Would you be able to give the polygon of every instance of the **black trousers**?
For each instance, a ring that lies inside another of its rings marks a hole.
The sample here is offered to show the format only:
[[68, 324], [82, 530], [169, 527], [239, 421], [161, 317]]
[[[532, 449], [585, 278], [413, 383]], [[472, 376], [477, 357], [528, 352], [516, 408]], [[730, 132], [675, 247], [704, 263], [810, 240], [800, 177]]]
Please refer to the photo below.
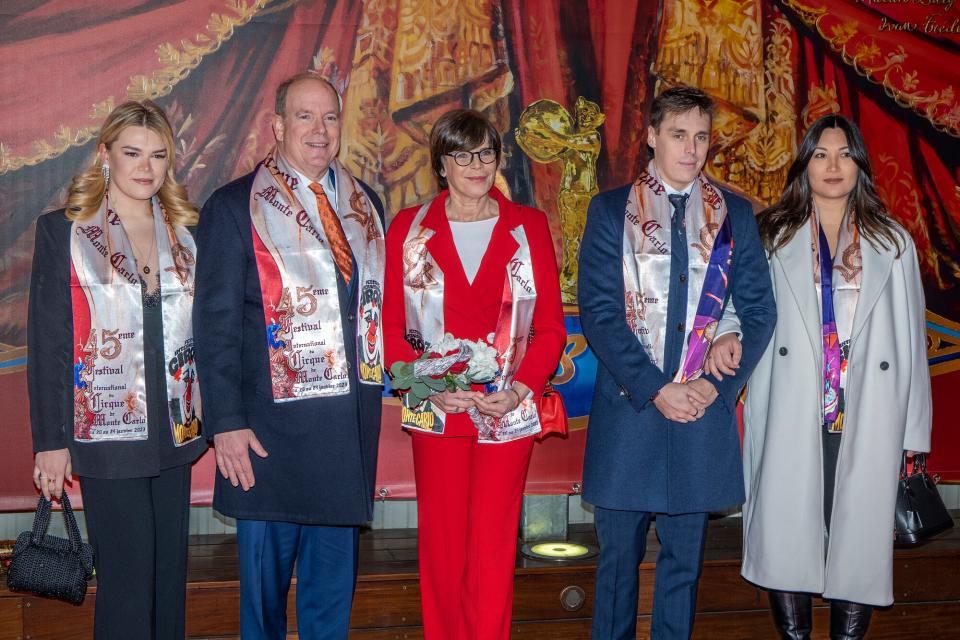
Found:
[[114, 480], [80, 477], [89, 540], [94, 549], [97, 584], [95, 611], [95, 640], [128, 640], [132, 638], [147, 640], [179, 640], [184, 638], [185, 594], [191, 465], [187, 464], [162, 471], [157, 477]]
[[842, 434], [828, 432], [825, 426], [822, 430], [823, 456], [824, 502], [824, 513], [826, 529], [829, 533], [832, 516], [833, 501], [836, 481], [836, 473]]

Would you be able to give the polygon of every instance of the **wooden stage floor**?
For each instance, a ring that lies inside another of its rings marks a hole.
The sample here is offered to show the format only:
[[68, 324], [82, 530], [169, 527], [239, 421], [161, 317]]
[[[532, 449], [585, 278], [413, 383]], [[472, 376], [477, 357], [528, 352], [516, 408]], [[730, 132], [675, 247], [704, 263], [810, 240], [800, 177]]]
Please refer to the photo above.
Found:
[[[960, 527], [918, 547], [895, 550], [895, 606], [875, 612], [868, 639], [915, 637], [926, 639], [960, 638]], [[351, 637], [360, 640], [404, 640], [421, 638], [415, 530], [366, 531], [361, 538], [360, 571], [351, 623]], [[741, 525], [737, 517], [711, 521], [698, 602], [695, 638], [714, 640], [740, 640], [774, 637], [764, 593], [740, 578]], [[512, 639], [589, 639], [595, 565], [593, 560], [556, 564], [517, 558]], [[190, 638], [237, 639], [239, 634], [238, 569], [234, 536], [216, 535], [191, 538], [186, 632]], [[22, 596], [0, 589], [0, 639], [92, 639], [92, 617], [97, 585], [93, 582], [84, 605], [77, 607], [37, 597]], [[638, 638], [647, 638], [656, 555], [660, 547], [651, 529], [647, 554], [641, 569]], [[561, 594], [570, 587], [580, 587], [585, 597], [581, 607], [571, 611], [562, 607]], [[826, 638], [827, 607], [817, 600], [814, 638]], [[593, 544], [595, 540], [592, 525], [572, 526], [570, 540]], [[294, 588], [289, 599], [290, 637], [295, 639]]]

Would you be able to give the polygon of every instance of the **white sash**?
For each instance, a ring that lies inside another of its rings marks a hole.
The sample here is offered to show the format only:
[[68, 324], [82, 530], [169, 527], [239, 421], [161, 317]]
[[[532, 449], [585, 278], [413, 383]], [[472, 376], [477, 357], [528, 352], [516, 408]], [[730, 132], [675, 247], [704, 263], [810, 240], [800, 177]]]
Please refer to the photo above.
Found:
[[[279, 154], [269, 154], [256, 173], [251, 192], [250, 208], [255, 252], [262, 292], [274, 403], [306, 398], [342, 395], [350, 392], [348, 368], [355, 365], [347, 363], [337, 285], [337, 269], [319, 218], [300, 203], [296, 194], [314, 198]], [[373, 205], [362, 186], [334, 159], [339, 218], [357, 265], [358, 308], [356, 317], [357, 373], [361, 384], [383, 385], [381, 314], [385, 252], [383, 227]]]
[[[641, 343], [652, 363], [663, 371], [666, 332], [671, 329], [666, 326], [668, 312], [671, 258], [671, 222], [673, 208], [653, 160], [645, 171], [641, 173], [630, 192], [626, 206], [623, 243], [623, 267], [626, 320], [633, 333]], [[680, 363], [685, 363], [691, 333], [693, 329], [715, 238], [727, 215], [727, 209], [722, 194], [701, 174], [694, 182], [684, 216], [689, 259], [685, 325], [685, 333]], [[680, 366], [674, 380], [681, 381], [684, 367]]]
[[[429, 201], [421, 207], [414, 219], [403, 246], [403, 275], [406, 328], [406, 339], [419, 354], [441, 340], [445, 334], [443, 312], [444, 274], [425, 246], [435, 231], [421, 225], [430, 207]], [[519, 225], [509, 231], [519, 246], [506, 265], [501, 308], [495, 332], [488, 338], [498, 355], [499, 370], [494, 380], [486, 386], [492, 392], [511, 388], [513, 379], [529, 344], [537, 293], [534, 280], [531, 253], [523, 226]], [[488, 443], [505, 442], [536, 434], [541, 430], [536, 406], [532, 396], [523, 399], [517, 408], [498, 419], [485, 416], [485, 429], [478, 428], [480, 442]], [[402, 427], [438, 434], [443, 433], [446, 414], [427, 399], [417, 407], [403, 406], [401, 420]]]
[[[144, 368], [143, 313], [140, 281], [131, 244], [116, 213], [108, 208], [106, 197], [98, 213], [89, 221], [72, 223], [70, 248], [72, 265], [71, 284], [74, 327], [74, 439], [80, 442], [143, 440], [148, 438], [147, 405]], [[182, 446], [201, 436], [201, 406], [193, 353], [192, 314], [196, 246], [187, 229], [172, 225], [154, 197], [153, 210], [161, 292], [166, 396], [174, 445]]]

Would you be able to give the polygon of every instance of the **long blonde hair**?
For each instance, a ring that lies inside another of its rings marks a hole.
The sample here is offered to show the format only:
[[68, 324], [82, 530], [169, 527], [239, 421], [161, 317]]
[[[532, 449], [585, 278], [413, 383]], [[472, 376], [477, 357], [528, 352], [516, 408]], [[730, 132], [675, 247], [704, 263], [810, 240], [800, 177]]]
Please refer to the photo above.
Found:
[[171, 126], [162, 108], [151, 100], [125, 102], [117, 107], [108, 115], [101, 128], [92, 162], [88, 169], [74, 177], [68, 191], [66, 203], [66, 217], [73, 221], [85, 221], [98, 211], [106, 194], [107, 186], [102, 173], [99, 152], [100, 144], [110, 147], [124, 129], [131, 126], [145, 127], [160, 136], [166, 149], [168, 162], [165, 178], [157, 194], [159, 200], [172, 223], [185, 226], [195, 225], [199, 218], [197, 208], [188, 199], [185, 187], [178, 183], [174, 174], [175, 160], [175, 148]]

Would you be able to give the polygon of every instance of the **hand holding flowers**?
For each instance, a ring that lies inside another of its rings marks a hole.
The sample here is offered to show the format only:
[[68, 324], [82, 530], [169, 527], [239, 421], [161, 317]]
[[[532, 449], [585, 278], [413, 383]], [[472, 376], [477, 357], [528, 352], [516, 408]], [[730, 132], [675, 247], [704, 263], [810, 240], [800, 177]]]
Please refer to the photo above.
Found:
[[496, 392], [487, 394], [481, 394], [475, 401], [475, 405], [481, 413], [499, 418], [518, 407], [522, 399], [528, 395], [531, 390], [522, 383], [516, 381], [511, 388]]
[[471, 341], [458, 339], [447, 333], [440, 341], [432, 345], [414, 362], [395, 362], [390, 369], [393, 387], [403, 393], [403, 401], [408, 408], [414, 408], [428, 398], [440, 409], [446, 412], [461, 412], [475, 405], [475, 399], [484, 397], [483, 393], [471, 391], [471, 384], [484, 384], [493, 381], [499, 367], [496, 350], [484, 341]]

